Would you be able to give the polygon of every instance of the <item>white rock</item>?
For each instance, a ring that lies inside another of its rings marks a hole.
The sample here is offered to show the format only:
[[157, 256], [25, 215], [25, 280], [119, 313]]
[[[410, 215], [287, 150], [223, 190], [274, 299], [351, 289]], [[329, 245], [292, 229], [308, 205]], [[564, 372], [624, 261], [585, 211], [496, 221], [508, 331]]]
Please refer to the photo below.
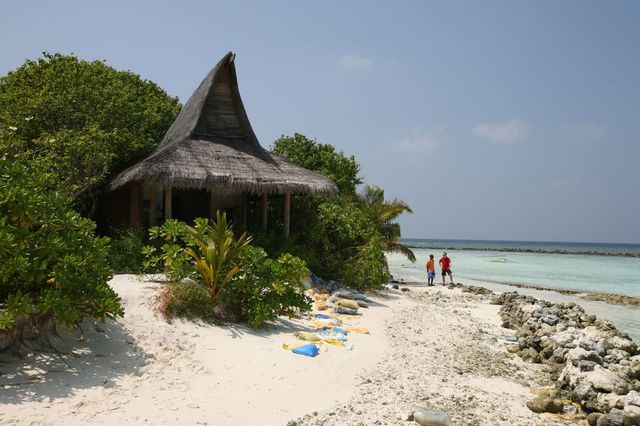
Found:
[[609, 410], [613, 408], [623, 408], [624, 404], [624, 397], [619, 395], [615, 393], [597, 393], [597, 402], [601, 405], [608, 408]]
[[640, 407], [632, 405], [628, 405], [624, 407], [623, 414], [623, 425], [640, 425]]
[[632, 405], [640, 407], [640, 393], [634, 390], [631, 390], [630, 392], [623, 397], [623, 405]]
[[593, 371], [590, 371], [582, 373], [582, 379], [591, 383], [596, 390], [603, 390], [609, 392], [614, 392], [623, 395], [629, 392], [629, 383], [614, 373], [601, 367], [596, 365]]

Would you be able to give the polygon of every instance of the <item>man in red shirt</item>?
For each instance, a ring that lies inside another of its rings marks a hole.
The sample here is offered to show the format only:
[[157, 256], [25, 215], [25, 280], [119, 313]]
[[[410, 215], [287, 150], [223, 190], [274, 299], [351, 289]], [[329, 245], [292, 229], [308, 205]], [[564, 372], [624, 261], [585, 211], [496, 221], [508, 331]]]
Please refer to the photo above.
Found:
[[440, 258], [439, 263], [442, 269], [442, 275], [443, 285], [445, 285], [445, 278], [447, 274], [449, 275], [451, 282], [451, 284], [454, 284], [452, 276], [452, 272], [450, 268], [451, 264], [451, 259], [448, 257], [446, 252], [444, 252], [441, 259]]

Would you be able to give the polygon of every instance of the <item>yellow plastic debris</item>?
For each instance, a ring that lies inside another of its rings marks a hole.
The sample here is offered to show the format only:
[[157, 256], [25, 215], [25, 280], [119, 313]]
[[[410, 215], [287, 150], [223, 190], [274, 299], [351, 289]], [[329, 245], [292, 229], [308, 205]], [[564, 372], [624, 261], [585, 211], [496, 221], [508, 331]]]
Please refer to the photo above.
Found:
[[326, 310], [328, 309], [327, 305], [321, 300], [317, 300], [316, 303], [316, 309], [321, 311]]
[[294, 333], [294, 336], [302, 340], [313, 342], [317, 342], [322, 340], [321, 339], [320, 337], [314, 333], [310, 332], [298, 332]]
[[319, 329], [327, 327], [330, 328], [338, 326], [341, 324], [341, 321], [336, 321], [336, 323], [327, 321], [312, 320], [311, 323], [316, 329]]
[[358, 310], [359, 306], [357, 302], [358, 301], [346, 299], [339, 299], [335, 301], [335, 305], [351, 309]]
[[367, 328], [361, 327], [354, 327], [347, 329], [348, 332], [360, 334], [369, 334], [369, 330]]
[[345, 345], [344, 343], [334, 338], [327, 338], [322, 341], [330, 344], [336, 346], [344, 347]]
[[[286, 350], [292, 350], [306, 345], [310, 343], [302, 342], [297, 342], [295, 343], [284, 343], [282, 344], [282, 348]], [[323, 341], [320, 341], [312, 343], [318, 346], [322, 347]]]
[[288, 350], [292, 350], [305, 345], [308, 343], [283, 343], [282, 346], [283, 349]]

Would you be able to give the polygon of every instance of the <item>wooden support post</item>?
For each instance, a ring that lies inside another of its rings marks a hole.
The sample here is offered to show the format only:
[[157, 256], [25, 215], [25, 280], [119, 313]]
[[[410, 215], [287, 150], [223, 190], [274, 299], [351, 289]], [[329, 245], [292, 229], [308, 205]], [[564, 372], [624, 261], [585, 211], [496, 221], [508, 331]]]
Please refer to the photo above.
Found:
[[154, 184], [150, 184], [149, 187], [149, 226], [152, 227], [156, 225], [156, 215], [157, 217], [156, 211], [157, 201], [156, 192], [156, 188]]
[[129, 223], [130, 229], [137, 229], [139, 226], [141, 209], [140, 200], [140, 185], [134, 182], [129, 185], [130, 197]]
[[291, 198], [290, 193], [291, 192], [287, 191], [284, 196], [284, 220], [283, 218], [284, 226], [284, 236], [285, 238], [289, 238], [290, 232], [290, 210]]
[[164, 211], [165, 221], [172, 218], [172, 187], [168, 185], [164, 187]]
[[262, 228], [263, 232], [267, 232], [267, 214], [268, 202], [268, 198], [266, 193], [262, 193]]

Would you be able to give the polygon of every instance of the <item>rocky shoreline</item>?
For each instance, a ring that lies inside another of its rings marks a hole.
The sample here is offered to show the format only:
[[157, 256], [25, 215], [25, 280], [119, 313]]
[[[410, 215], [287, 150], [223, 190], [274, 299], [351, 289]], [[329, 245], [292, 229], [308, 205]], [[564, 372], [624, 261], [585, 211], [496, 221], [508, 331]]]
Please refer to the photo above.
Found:
[[516, 330], [517, 341], [507, 349], [532, 363], [544, 364], [546, 371], [551, 374], [555, 387], [552, 391], [541, 394], [527, 405], [532, 411], [541, 412], [561, 413], [565, 410], [568, 402], [576, 404], [584, 413], [589, 424], [593, 426], [622, 425], [640, 425], [640, 352], [636, 343], [625, 333], [620, 332], [609, 322], [598, 320], [594, 315], [587, 315], [581, 307], [573, 303], [556, 304], [513, 292], [501, 294], [493, 298], [493, 303], [501, 305], [500, 312], [504, 327]]
[[552, 288], [528, 284], [504, 284], [512, 287], [532, 289], [546, 291], [550, 291], [566, 295], [574, 295], [583, 299], [593, 301], [600, 301], [612, 304], [631, 306], [640, 306], [640, 297], [624, 295], [613, 293], [590, 292], [578, 290]]
[[517, 253], [550, 254], [575, 255], [605, 256], [616, 257], [640, 258], [640, 252], [619, 252], [614, 253], [608, 252], [603, 252], [592, 250], [573, 250], [551, 249], [517, 248], [483, 248], [461, 247], [448, 247], [436, 245], [423, 245], [407, 244], [408, 247], [414, 249], [425, 249], [457, 251], [483, 251]]

